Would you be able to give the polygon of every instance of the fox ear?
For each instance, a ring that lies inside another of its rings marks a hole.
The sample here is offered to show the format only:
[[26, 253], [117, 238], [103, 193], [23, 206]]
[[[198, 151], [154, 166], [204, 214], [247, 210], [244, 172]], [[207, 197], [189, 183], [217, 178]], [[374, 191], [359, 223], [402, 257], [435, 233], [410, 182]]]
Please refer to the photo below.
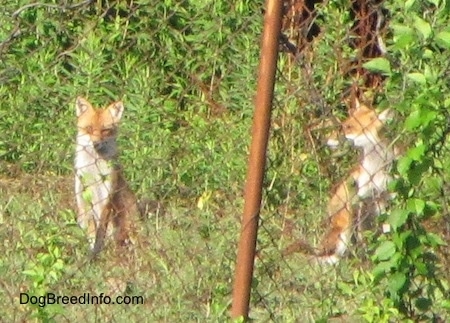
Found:
[[385, 122], [392, 119], [394, 115], [394, 112], [390, 109], [389, 108], [384, 110], [380, 113], [379, 112], [378, 118], [380, 121]]
[[85, 111], [89, 109], [93, 109], [91, 104], [85, 99], [81, 97], [77, 97], [76, 102], [76, 116], [78, 117], [82, 115]]
[[111, 114], [111, 115], [116, 123], [117, 122], [121, 119], [123, 113], [124, 107], [123, 102], [119, 101], [118, 102], [112, 103], [107, 109]]

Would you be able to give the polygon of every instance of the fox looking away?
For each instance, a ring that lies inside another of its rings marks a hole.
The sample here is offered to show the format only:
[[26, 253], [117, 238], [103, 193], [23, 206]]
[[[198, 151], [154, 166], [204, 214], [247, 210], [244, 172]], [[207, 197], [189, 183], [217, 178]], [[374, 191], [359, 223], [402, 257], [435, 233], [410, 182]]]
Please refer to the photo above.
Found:
[[389, 108], [377, 114], [375, 110], [361, 104], [357, 101], [355, 111], [347, 120], [343, 122], [342, 127], [346, 138], [352, 142], [355, 147], [362, 148], [362, 157], [360, 161], [360, 170], [358, 178], [358, 194], [362, 199], [376, 193], [380, 194], [387, 191], [387, 185], [390, 179], [389, 171], [392, 164], [397, 155], [396, 149], [390, 146], [388, 142], [381, 136], [381, 131], [386, 121], [391, 117], [392, 113]]
[[[389, 173], [392, 163], [399, 155], [398, 149], [389, 144], [386, 139], [382, 136], [382, 130], [387, 120], [392, 119], [392, 111], [387, 109], [379, 113], [365, 105], [360, 103], [358, 99], [355, 100], [354, 108], [348, 119], [341, 123], [341, 129], [347, 140], [351, 141], [354, 147], [361, 148], [362, 152], [358, 166], [359, 167], [357, 179], [358, 187], [358, 196], [362, 199], [375, 199], [383, 197], [387, 191], [387, 186], [391, 178]], [[327, 144], [332, 147], [335, 147], [340, 143], [336, 138], [335, 132], [328, 139]], [[382, 212], [381, 208], [378, 213]]]
[[[391, 179], [389, 172], [392, 164], [398, 155], [396, 148], [391, 146], [382, 135], [383, 128], [387, 120], [392, 117], [392, 112], [389, 108], [379, 113], [372, 108], [360, 103], [356, 97], [354, 107], [349, 117], [342, 124], [342, 130], [347, 140], [350, 140], [355, 147], [362, 149], [362, 153], [359, 161], [348, 177], [347, 182], [352, 179], [357, 186], [356, 193], [356, 198], [352, 199], [352, 203], [351, 212], [343, 213], [352, 216], [358, 212], [358, 216], [351, 220], [341, 222], [350, 224], [346, 231], [346, 242], [350, 237], [350, 228], [355, 225], [355, 219], [359, 224], [365, 219], [362, 219], [362, 214], [373, 216], [382, 213], [386, 208], [387, 202], [390, 197], [388, 193], [388, 184]], [[338, 255], [342, 255], [346, 245], [338, 241], [336, 245], [332, 244], [330, 250], [342, 250]], [[334, 234], [340, 236], [344, 235], [345, 230], [340, 230], [339, 234]], [[326, 236], [325, 241], [334, 240]], [[327, 258], [329, 263], [334, 263]]]
[[138, 212], [135, 195], [129, 187], [123, 175], [121, 167], [118, 162], [118, 155], [116, 139], [118, 130], [118, 126], [124, 110], [123, 102], [114, 102], [104, 109], [95, 109], [85, 98], [77, 97], [76, 102], [77, 130], [75, 161], [75, 191], [78, 210], [77, 221], [80, 227], [87, 231], [90, 247], [94, 255], [103, 249], [106, 237], [113, 236], [117, 246], [126, 246], [131, 242], [132, 224]]
[[[385, 123], [391, 116], [392, 112], [388, 109], [378, 114], [375, 110], [362, 104], [356, 99], [355, 108], [347, 119], [340, 124], [346, 139], [350, 140], [356, 148], [362, 148], [362, 153], [359, 161], [346, 177], [342, 180], [332, 189], [327, 209], [329, 220], [329, 227], [317, 251], [310, 247], [304, 242], [297, 242], [287, 248], [284, 254], [288, 254], [298, 251], [302, 251], [312, 255], [318, 263], [336, 264], [345, 252], [351, 237], [352, 229], [355, 225], [355, 214], [359, 214], [358, 222], [362, 220], [360, 216], [362, 212], [369, 215], [377, 215], [384, 211], [389, 198], [387, 185], [391, 178], [389, 171], [393, 161], [399, 155], [395, 148], [391, 147], [380, 133]], [[333, 138], [329, 138], [328, 143], [335, 147], [338, 141]]]

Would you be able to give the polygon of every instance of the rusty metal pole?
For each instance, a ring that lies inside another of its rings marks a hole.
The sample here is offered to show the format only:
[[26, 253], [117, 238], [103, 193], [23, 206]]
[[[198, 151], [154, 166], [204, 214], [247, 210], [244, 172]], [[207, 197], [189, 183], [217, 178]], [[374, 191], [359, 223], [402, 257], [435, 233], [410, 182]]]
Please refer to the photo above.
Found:
[[256, 246], [256, 242], [262, 194], [262, 188], [264, 176], [266, 159], [266, 153], [270, 128], [271, 109], [273, 97], [278, 51], [278, 43], [281, 30], [282, 6], [283, 0], [266, 0], [266, 8], [261, 46], [261, 51], [255, 107], [252, 130], [252, 137], [245, 190], [245, 200], [236, 265], [231, 315], [233, 319], [241, 317], [248, 318], [250, 296]]

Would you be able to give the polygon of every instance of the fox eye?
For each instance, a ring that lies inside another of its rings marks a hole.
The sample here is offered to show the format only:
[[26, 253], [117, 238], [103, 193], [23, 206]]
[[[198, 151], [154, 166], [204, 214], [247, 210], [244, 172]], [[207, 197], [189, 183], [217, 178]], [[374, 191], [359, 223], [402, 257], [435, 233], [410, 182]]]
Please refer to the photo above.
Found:
[[85, 130], [89, 133], [92, 133], [93, 129], [92, 126], [86, 126]]
[[101, 132], [103, 136], [109, 136], [111, 134], [112, 130], [113, 129], [107, 128], [106, 129], [102, 129]]

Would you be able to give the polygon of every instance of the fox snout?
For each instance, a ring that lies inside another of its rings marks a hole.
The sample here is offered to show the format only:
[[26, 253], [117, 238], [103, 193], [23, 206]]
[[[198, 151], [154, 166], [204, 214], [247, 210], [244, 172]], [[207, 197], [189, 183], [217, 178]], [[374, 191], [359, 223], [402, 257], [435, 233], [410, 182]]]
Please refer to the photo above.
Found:
[[93, 140], [93, 145], [95, 150], [101, 157], [105, 159], [109, 159], [115, 157], [116, 153], [116, 149], [115, 145], [114, 138], [108, 138], [100, 140], [94, 141]]
[[96, 151], [100, 153], [102, 150], [106, 149], [107, 146], [104, 140], [97, 140], [99, 141], [94, 141], [93, 144]]

